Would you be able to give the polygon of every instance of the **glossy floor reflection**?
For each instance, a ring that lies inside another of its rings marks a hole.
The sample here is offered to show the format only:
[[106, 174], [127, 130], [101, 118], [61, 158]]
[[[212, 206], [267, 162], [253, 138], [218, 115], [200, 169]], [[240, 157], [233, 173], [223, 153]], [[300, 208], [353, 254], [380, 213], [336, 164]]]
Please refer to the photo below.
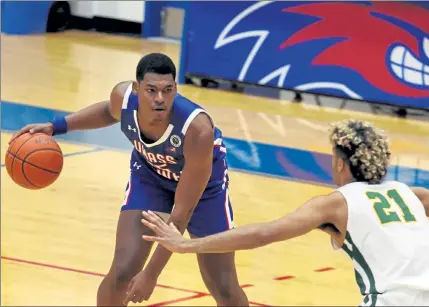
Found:
[[[57, 139], [66, 156], [64, 170], [57, 182], [50, 187], [39, 191], [27, 191], [15, 185], [2, 167], [1, 188], [2, 305], [93, 305], [101, 277], [108, 269], [112, 258], [116, 223], [127, 179], [130, 146], [120, 132], [118, 126], [87, 133], [74, 133]], [[234, 170], [231, 174], [231, 198], [234, 208], [236, 225], [269, 220], [291, 211], [310, 197], [332, 191], [330, 169], [330, 146], [327, 139], [327, 125], [331, 121], [352, 117], [370, 120], [390, 133], [394, 154], [389, 177], [429, 186], [429, 125], [414, 121], [285, 103], [271, 99], [180, 85], [180, 92], [206, 107], [222, 130], [228, 147], [228, 161]], [[133, 78], [135, 66], [142, 54], [154, 51], [167, 53], [178, 63], [179, 46], [170, 44], [117, 36], [91, 33], [68, 32], [60, 34], [26, 37], [13, 37], [2, 35], [2, 73], [1, 154], [3, 158], [11, 131], [31, 122], [49, 120], [57, 111], [70, 112], [109, 97], [110, 90], [117, 82]], [[352, 265], [344, 255], [331, 250], [328, 236], [315, 232], [304, 237], [255, 250], [237, 253], [237, 262], [240, 281], [253, 305], [356, 305], [360, 303], [360, 295], [354, 281]], [[147, 305], [187, 306], [200, 304], [214, 306], [214, 300], [209, 296], [200, 277], [195, 257], [191, 255], [174, 255], [159, 279], [159, 285]]]

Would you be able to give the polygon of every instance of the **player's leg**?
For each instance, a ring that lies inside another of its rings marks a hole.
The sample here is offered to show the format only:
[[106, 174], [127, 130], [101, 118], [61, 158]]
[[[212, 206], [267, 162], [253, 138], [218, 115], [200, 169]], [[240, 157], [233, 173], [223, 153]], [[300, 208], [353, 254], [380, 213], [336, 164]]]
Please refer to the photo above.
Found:
[[[198, 254], [197, 256], [201, 274], [204, 282], [207, 288], [216, 301], [218, 306], [248, 306], [248, 300], [246, 294], [240, 286], [238, 280], [235, 263], [235, 253]], [[192, 237], [202, 237], [228, 230], [233, 228], [233, 214], [228, 193], [228, 189], [226, 189], [214, 197], [201, 200], [196, 208], [189, 224], [188, 231]]]
[[122, 306], [125, 292], [130, 281], [143, 267], [147, 257], [153, 244], [141, 242], [141, 235], [151, 232], [141, 226], [141, 210], [128, 210], [120, 213], [117, 229], [116, 238], [116, 244], [114, 254], [114, 258], [108, 273], [102, 281], [99, 287], [97, 295], [97, 306]]
[[197, 255], [201, 275], [206, 286], [210, 293], [214, 298], [218, 306], [249, 306], [248, 299], [243, 289], [239, 285], [235, 264], [235, 252], [230, 253], [218, 254], [201, 254]]
[[152, 244], [142, 239], [142, 234], [149, 234], [152, 232], [141, 223], [141, 212], [144, 210], [151, 210], [155, 212], [171, 212], [171, 207], [173, 203], [173, 195], [156, 187], [139, 176], [132, 175], [127, 187], [124, 201], [119, 218], [116, 236], [116, 243], [113, 260], [110, 270], [99, 286], [97, 297], [97, 306], [123, 306], [123, 302], [128, 284], [137, 273], [142, 270], [151, 250]]

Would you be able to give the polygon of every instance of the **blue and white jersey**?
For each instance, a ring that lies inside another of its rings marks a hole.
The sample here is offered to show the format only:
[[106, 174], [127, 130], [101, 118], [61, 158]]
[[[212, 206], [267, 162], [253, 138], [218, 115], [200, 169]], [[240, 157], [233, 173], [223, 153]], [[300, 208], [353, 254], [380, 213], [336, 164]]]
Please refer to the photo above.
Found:
[[[161, 184], [163, 188], [174, 191], [176, 188], [185, 163], [183, 152], [184, 141], [186, 133], [193, 119], [200, 113], [208, 113], [202, 108], [178, 93], [173, 101], [171, 121], [161, 138], [154, 142], [148, 144], [144, 142], [139, 126], [137, 114], [138, 110], [138, 97], [132, 93], [132, 85], [130, 85], [127, 90], [124, 96], [121, 115], [121, 130], [133, 145], [134, 149], [132, 154], [130, 167], [133, 172], [141, 172], [142, 176], [153, 175], [155, 180]], [[222, 139], [222, 132], [215, 126], [214, 133], [213, 166], [211, 176], [205, 192], [211, 193], [225, 189], [228, 184], [228, 179], [226, 157], [226, 149]]]

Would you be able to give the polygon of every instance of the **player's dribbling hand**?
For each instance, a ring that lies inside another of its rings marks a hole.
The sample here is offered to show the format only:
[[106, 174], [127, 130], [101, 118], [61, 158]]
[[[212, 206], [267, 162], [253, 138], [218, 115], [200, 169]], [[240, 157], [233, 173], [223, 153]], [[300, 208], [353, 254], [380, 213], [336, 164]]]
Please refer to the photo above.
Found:
[[141, 220], [143, 224], [155, 232], [157, 236], [150, 236], [144, 235], [143, 238], [144, 240], [158, 242], [170, 251], [178, 253], [185, 253], [185, 246], [187, 239], [182, 236], [182, 235], [173, 223], [169, 225], [162, 220], [159, 216], [150, 211], [146, 212], [144, 211], [142, 212], [144, 219]]
[[128, 305], [128, 303], [132, 301], [134, 303], [140, 303], [144, 300], [148, 300], [151, 296], [157, 283], [157, 279], [150, 275], [144, 270], [136, 275], [131, 281], [128, 286], [128, 287], [124, 301], [124, 305]]
[[53, 127], [52, 123], [45, 123], [43, 124], [31, 124], [27, 125], [19, 130], [19, 131], [15, 133], [9, 141], [8, 144], [10, 144], [18, 137], [23, 134], [27, 133], [27, 132], [31, 134], [38, 133], [43, 133], [48, 135], [52, 135], [53, 133]]

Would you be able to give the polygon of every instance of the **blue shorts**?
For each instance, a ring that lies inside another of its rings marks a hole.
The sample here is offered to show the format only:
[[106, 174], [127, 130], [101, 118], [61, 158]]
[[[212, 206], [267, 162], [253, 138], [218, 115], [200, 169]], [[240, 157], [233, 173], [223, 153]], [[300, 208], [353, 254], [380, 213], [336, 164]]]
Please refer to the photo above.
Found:
[[[229, 197], [227, 184], [224, 189], [218, 191], [219, 192], [209, 197], [202, 197], [194, 210], [187, 229], [190, 234], [198, 237], [202, 237], [233, 229], [233, 212]], [[124, 200], [121, 211], [128, 210], [139, 210], [144, 211], [149, 210], [158, 212], [171, 213], [174, 203], [175, 192], [162, 187], [159, 183], [149, 180], [140, 174], [131, 172], [130, 180], [127, 185]]]

